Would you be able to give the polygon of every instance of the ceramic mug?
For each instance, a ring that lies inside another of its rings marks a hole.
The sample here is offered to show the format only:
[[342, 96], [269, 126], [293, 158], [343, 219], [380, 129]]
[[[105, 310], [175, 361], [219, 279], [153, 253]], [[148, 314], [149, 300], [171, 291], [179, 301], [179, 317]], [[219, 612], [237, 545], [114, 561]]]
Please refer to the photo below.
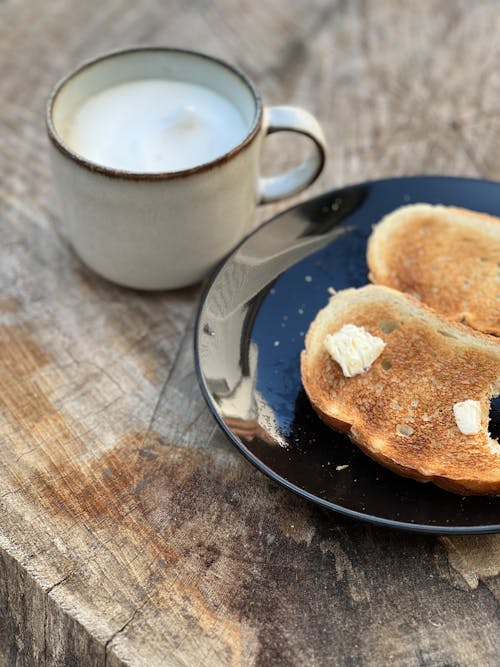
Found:
[[[84, 262], [107, 279], [126, 286], [143, 289], [171, 289], [197, 282], [209, 272], [250, 229], [256, 204], [271, 202], [296, 194], [313, 182], [321, 172], [325, 158], [325, 143], [321, 127], [312, 115], [301, 109], [287, 106], [264, 107], [251, 82], [234, 67], [218, 59], [193, 51], [165, 48], [146, 47], [120, 51], [104, 55], [84, 64], [61, 81], [55, 88], [48, 101], [46, 116], [54, 177], [61, 200], [65, 231], [73, 247]], [[61, 129], [88, 97], [116, 84], [151, 78], [170, 79], [202, 85], [220, 94], [236, 106], [245, 121], [246, 134], [235, 148], [218, 158], [188, 169], [163, 173], [138, 173], [109, 168], [93, 162], [68, 147], [61, 137]], [[259, 158], [264, 135], [284, 130], [302, 134], [312, 140], [313, 152], [302, 163], [280, 175], [270, 178], [259, 177]]]

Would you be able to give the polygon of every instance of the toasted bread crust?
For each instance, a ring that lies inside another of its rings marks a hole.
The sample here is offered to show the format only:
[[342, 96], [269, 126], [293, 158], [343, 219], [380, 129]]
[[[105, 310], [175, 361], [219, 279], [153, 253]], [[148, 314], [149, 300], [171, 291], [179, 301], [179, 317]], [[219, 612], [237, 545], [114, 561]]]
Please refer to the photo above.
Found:
[[367, 258], [370, 281], [395, 288], [413, 295], [442, 314], [456, 321], [461, 321], [479, 331], [500, 336], [500, 218], [455, 207], [433, 206], [425, 204], [416, 204], [402, 207], [388, 215], [376, 225], [368, 241]]
[[[494, 337], [476, 332], [465, 326], [444, 319], [412, 297], [386, 287], [370, 285], [337, 293], [318, 314], [307, 332], [305, 349], [301, 356], [301, 374], [304, 387], [317, 414], [331, 428], [345, 433], [370, 457], [399, 474], [421, 481], [430, 481], [448, 490], [463, 494], [485, 494], [500, 493], [500, 446], [488, 436], [487, 427], [490, 396], [500, 394], [500, 343]], [[323, 344], [326, 334], [333, 333], [346, 323], [363, 326], [372, 334], [383, 338], [386, 344], [384, 351], [365, 374], [345, 379], [339, 366], [326, 351]], [[469, 398], [480, 401], [483, 413], [482, 431], [475, 435], [464, 435], [458, 430], [453, 413], [453, 404]]]

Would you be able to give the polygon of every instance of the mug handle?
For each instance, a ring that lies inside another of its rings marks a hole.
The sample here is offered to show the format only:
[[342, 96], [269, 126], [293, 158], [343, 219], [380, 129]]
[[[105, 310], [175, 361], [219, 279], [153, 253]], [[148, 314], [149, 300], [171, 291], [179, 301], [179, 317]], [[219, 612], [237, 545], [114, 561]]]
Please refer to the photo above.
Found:
[[265, 108], [264, 125], [264, 131], [265, 135], [281, 131], [287, 131], [299, 133], [313, 140], [314, 152], [298, 165], [277, 176], [260, 178], [258, 192], [258, 203], [262, 204], [276, 201], [298, 193], [313, 183], [322, 171], [326, 157], [326, 145], [322, 128], [312, 114], [300, 108], [289, 106], [274, 106]]

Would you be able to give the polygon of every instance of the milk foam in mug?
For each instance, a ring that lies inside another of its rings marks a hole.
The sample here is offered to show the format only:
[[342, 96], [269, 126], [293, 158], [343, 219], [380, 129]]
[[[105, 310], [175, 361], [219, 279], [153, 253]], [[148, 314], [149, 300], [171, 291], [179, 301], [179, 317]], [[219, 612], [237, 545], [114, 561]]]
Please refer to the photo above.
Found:
[[237, 146], [247, 133], [245, 121], [238, 109], [230, 100], [202, 85], [170, 80], [151, 79], [130, 82], [112, 86], [88, 98], [75, 113], [61, 132], [61, 137], [70, 148], [92, 161], [107, 167], [134, 172], [156, 172], [177, 171], [194, 167], [216, 159]]

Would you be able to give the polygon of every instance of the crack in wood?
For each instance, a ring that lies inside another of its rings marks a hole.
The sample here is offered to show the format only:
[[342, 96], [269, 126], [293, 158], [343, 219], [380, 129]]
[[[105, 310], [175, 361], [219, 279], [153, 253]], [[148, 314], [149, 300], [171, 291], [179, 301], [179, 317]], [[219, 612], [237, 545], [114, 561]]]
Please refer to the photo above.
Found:
[[115, 631], [105, 643], [104, 646], [104, 654], [105, 658], [104, 667], [107, 667], [108, 661], [108, 655], [111, 650], [109, 645], [115, 640], [118, 635], [122, 634], [133, 621], [142, 610], [148, 601], [151, 596], [147, 596], [137, 608], [133, 612], [131, 615], [117, 631]]
[[174, 374], [182, 352], [183, 350], [185, 340], [191, 335], [191, 325], [194, 320], [193, 316], [187, 323], [183, 334], [177, 347], [171, 367], [161, 388], [153, 408], [152, 413], [139, 449], [145, 448], [144, 447], [153, 427], [160, 405], [165, 395], [165, 393]]
[[51, 594], [55, 589], [64, 583], [77, 572], [80, 567], [75, 569], [68, 573], [57, 582], [52, 585], [45, 590], [45, 592], [47, 596]]

